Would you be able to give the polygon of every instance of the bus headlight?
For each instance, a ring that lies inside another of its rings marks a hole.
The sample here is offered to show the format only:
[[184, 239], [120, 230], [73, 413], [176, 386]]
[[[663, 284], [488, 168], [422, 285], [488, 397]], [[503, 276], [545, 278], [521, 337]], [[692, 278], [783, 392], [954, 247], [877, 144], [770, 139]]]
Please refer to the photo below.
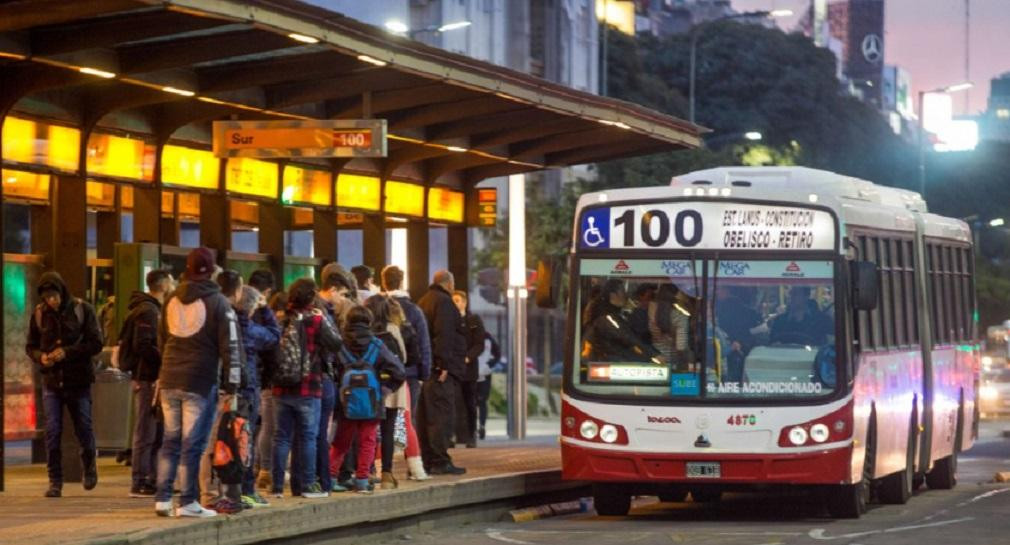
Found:
[[586, 420], [581, 423], [580, 429], [580, 433], [582, 437], [588, 440], [594, 439], [597, 435], [599, 431], [598, 425], [594, 421], [590, 420]]
[[824, 423], [819, 423], [812, 426], [809, 433], [810, 437], [817, 443], [822, 443], [828, 440], [830, 434], [829, 429]]
[[980, 394], [981, 398], [990, 401], [998, 399], [999, 395], [998, 390], [994, 387], [989, 385], [985, 385], [980, 388]]
[[801, 427], [797, 426], [790, 429], [789, 434], [789, 438], [790, 442], [794, 445], [799, 446], [805, 444], [808, 438], [808, 434], [806, 430]]
[[618, 431], [616, 427], [610, 424], [605, 424], [600, 428], [599, 435], [601, 440], [607, 443], [614, 443], [618, 438]]

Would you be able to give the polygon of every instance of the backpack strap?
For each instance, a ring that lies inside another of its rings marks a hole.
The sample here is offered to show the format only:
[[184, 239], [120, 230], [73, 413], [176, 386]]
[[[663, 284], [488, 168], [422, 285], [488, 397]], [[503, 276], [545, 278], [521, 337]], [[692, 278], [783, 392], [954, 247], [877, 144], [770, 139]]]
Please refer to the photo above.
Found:
[[381, 347], [383, 346], [383, 342], [376, 337], [373, 337], [368, 346], [362, 358], [365, 361], [370, 365], [374, 366], [376, 363], [381, 352]]

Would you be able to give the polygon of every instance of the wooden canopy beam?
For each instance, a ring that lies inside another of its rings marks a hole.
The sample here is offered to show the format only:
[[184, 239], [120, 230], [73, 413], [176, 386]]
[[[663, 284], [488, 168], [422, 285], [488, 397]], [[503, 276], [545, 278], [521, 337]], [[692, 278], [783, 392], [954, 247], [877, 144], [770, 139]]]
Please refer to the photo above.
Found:
[[280, 49], [299, 47], [298, 43], [285, 36], [256, 29], [239, 30], [145, 43], [139, 43], [115, 48], [119, 56], [120, 70], [124, 73], [142, 73], [190, 66], [197, 63], [270, 51]]

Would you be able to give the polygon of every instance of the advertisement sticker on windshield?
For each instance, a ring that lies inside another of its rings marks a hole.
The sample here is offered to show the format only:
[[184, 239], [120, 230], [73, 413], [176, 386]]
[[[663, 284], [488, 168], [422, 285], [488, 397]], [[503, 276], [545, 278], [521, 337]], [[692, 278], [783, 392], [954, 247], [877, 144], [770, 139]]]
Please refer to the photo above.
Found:
[[703, 249], [756, 250], [834, 250], [836, 242], [834, 218], [827, 211], [793, 207], [725, 202], [674, 202], [595, 208], [584, 211], [580, 222], [579, 247], [583, 249], [611, 248], [648, 249], [690, 248]]
[[676, 396], [697, 396], [700, 392], [700, 384], [697, 373], [676, 373], [671, 375], [671, 395]]

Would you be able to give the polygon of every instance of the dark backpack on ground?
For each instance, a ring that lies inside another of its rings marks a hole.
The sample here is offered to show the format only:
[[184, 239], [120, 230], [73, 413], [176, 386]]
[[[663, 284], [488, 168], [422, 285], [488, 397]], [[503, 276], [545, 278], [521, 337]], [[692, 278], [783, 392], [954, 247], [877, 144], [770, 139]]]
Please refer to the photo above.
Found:
[[270, 380], [273, 385], [284, 387], [297, 386], [311, 372], [310, 359], [307, 348], [307, 335], [304, 321], [305, 315], [296, 313], [285, 318], [279, 345], [276, 367], [271, 374]]
[[373, 338], [362, 355], [358, 357], [353, 354], [345, 347], [341, 348], [340, 357], [344, 370], [340, 384], [339, 396], [344, 418], [351, 420], [376, 420], [384, 417], [384, 409], [381, 388], [375, 366], [381, 352], [382, 341], [377, 338]]
[[251, 459], [251, 433], [248, 420], [237, 411], [228, 411], [221, 416], [216, 436], [213, 453], [213, 468], [221, 483], [230, 485], [241, 484], [246, 470], [249, 466]]

